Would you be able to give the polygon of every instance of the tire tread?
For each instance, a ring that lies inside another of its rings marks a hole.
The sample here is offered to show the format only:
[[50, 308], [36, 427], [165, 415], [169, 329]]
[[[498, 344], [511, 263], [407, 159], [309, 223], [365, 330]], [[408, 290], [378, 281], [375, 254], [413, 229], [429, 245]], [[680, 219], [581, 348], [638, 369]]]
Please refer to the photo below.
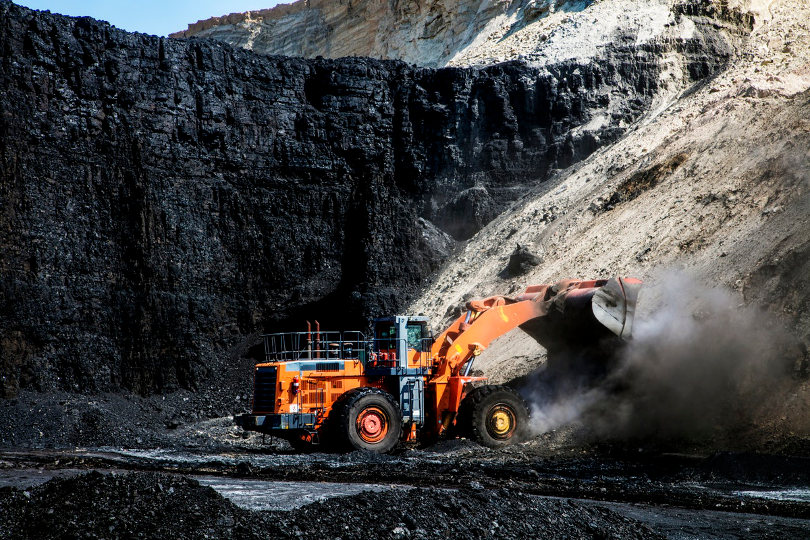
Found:
[[[460, 427], [462, 433], [480, 444], [491, 447], [498, 447], [519, 442], [525, 439], [528, 431], [528, 408], [520, 394], [510, 387], [503, 385], [485, 385], [473, 389], [464, 399], [459, 411], [459, 422], [464, 423]], [[515, 434], [508, 441], [495, 443], [487, 432], [482, 430], [477, 420], [484, 412], [482, 408], [490, 396], [500, 392], [510, 395], [517, 403], [522, 405], [524, 414], [517, 410], [517, 424]]]
[[[384, 390], [373, 387], [360, 387], [345, 392], [335, 403], [329, 418], [329, 434], [340, 450], [349, 451], [356, 450], [349, 438], [349, 430], [353, 422], [350, 417], [352, 406], [365, 396], [372, 395], [377, 395], [386, 399], [392, 407], [395, 412], [399, 413], [399, 405], [389, 393]], [[401, 438], [402, 432], [402, 423], [400, 418], [399, 425], [399, 431], [396, 435], [396, 444], [385, 452], [389, 452], [395, 448]], [[332, 415], [335, 415], [335, 422], [332, 421]]]

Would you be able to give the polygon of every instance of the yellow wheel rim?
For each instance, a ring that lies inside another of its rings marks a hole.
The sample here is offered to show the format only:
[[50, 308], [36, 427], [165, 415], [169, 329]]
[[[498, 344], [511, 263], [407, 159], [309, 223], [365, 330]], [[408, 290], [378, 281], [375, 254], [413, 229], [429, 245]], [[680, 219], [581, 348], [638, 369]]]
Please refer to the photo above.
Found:
[[487, 429], [490, 435], [497, 439], [508, 439], [513, 435], [516, 425], [516, 419], [514, 411], [509, 407], [503, 404], [497, 404], [491, 409], [487, 423]]

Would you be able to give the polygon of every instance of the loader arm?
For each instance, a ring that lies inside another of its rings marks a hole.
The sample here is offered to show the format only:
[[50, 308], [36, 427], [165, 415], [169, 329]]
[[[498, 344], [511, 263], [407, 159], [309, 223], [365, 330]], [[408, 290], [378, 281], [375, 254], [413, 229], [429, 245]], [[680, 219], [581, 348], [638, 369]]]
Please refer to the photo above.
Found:
[[547, 306], [543, 303], [532, 300], [519, 300], [503, 297], [492, 297], [480, 302], [457, 320], [435, 340], [431, 353], [440, 360], [436, 373], [436, 379], [443, 379], [456, 375], [467, 362], [488, 347], [493, 340], [530, 320], [546, 315]]
[[630, 335], [637, 296], [641, 283], [639, 279], [618, 277], [607, 280], [564, 280], [551, 285], [537, 285], [528, 287], [524, 293], [515, 298], [496, 296], [468, 303], [466, 312], [437, 337], [431, 349], [432, 356], [438, 360], [433, 381], [444, 382], [450, 377], [459, 375], [462, 368], [473, 358], [487, 348], [493, 340], [530, 321], [551, 315], [569, 327], [580, 328], [584, 336], [595, 327], [604, 328], [618, 336], [627, 339]]

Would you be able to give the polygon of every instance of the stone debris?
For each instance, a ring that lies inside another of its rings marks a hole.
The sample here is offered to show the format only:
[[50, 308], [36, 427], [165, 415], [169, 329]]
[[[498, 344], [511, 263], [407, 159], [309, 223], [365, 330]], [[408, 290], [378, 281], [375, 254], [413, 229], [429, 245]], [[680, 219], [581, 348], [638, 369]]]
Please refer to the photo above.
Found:
[[253, 512], [239, 508], [213, 490], [189, 478], [151, 473], [107, 474], [93, 472], [73, 477], [53, 480], [26, 491], [10, 488], [0, 489], [0, 537], [12, 539], [110, 538], [179, 539], [201, 539], [330, 538], [353, 539], [374, 538], [459, 539], [492, 537], [521, 540], [527, 537], [625, 539], [663, 538], [641, 523], [601, 507], [580, 504], [569, 500], [544, 498], [506, 489], [484, 490], [474, 488], [397, 490], [384, 492], [369, 492], [317, 502], [292, 511]]
[[507, 277], [517, 277], [527, 273], [534, 267], [538, 265], [542, 262], [542, 257], [536, 254], [526, 245], [517, 244], [515, 249], [509, 257], [509, 261], [503, 273]]

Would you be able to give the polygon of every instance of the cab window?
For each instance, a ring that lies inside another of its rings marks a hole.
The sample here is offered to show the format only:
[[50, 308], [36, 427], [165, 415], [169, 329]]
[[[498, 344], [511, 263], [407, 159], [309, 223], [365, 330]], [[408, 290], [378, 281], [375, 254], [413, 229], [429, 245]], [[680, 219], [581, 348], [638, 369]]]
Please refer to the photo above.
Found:
[[407, 341], [409, 349], [414, 349], [419, 352], [423, 352], [422, 351], [423, 325], [417, 324], [409, 324], [406, 326], [407, 332]]
[[379, 324], [376, 329], [377, 348], [380, 350], [396, 350], [396, 326], [392, 324]]

